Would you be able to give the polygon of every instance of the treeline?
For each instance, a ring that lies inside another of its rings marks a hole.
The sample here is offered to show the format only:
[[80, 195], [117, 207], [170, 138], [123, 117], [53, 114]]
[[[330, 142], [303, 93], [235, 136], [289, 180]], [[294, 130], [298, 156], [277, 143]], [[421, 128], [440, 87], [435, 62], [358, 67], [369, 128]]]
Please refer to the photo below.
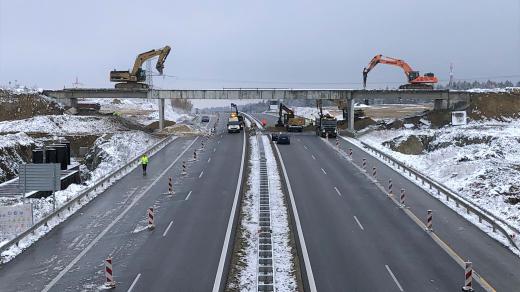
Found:
[[189, 100], [185, 99], [172, 99], [171, 102], [172, 106], [175, 108], [184, 110], [188, 112], [192, 111], [193, 105]]
[[501, 88], [512, 87], [517, 86], [515, 87], [520, 87], [520, 80], [515, 84], [508, 80], [502, 82], [498, 82], [489, 80], [481, 82], [477, 81], [467, 82], [469, 81], [454, 81], [450, 88], [449, 84], [443, 85], [442, 84], [436, 85], [436, 89], [444, 89], [465, 90], [477, 88], [488, 89]]

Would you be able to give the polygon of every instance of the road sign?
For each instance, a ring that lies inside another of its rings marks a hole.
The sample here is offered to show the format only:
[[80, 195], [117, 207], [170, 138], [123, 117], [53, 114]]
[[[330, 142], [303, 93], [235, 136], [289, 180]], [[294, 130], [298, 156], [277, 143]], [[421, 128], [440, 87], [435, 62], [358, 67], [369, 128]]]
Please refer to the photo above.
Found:
[[61, 189], [61, 179], [60, 181], [61, 171], [60, 164], [54, 163], [49, 163], [47, 164], [21, 164], [19, 171], [19, 189], [24, 193], [32, 191], [56, 191]]
[[10, 206], [6, 206], [0, 207], [0, 238], [6, 238], [9, 236], [15, 236], [23, 232], [32, 226], [33, 222], [32, 205], [30, 204], [20, 204], [22, 205]]

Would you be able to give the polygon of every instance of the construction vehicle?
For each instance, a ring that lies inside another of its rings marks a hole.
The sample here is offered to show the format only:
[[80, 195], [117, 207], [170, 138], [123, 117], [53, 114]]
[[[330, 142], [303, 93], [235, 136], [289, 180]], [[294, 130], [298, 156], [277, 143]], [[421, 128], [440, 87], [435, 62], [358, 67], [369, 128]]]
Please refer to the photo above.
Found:
[[301, 132], [302, 132], [305, 124], [305, 119], [302, 117], [295, 116], [291, 118], [288, 118], [286, 127], [288, 132], [294, 131]]
[[279, 115], [276, 127], [284, 127], [288, 124], [288, 120], [292, 118], [294, 118], [294, 111], [289, 108], [283, 104], [281, 103], [280, 102], [278, 107], [279, 109]]
[[398, 89], [433, 89], [433, 84], [437, 83], [438, 79], [434, 75], [433, 73], [427, 73], [421, 77], [419, 71], [414, 71], [409, 64], [402, 60], [384, 56], [380, 54], [374, 57], [367, 66], [363, 70], [363, 85], [366, 89], [366, 84], [368, 73], [378, 64], [385, 64], [397, 66], [402, 68], [408, 80], [408, 84], [401, 85]]
[[232, 117], [237, 117], [239, 121], [240, 130], [244, 128], [244, 118], [241, 114], [240, 116], [237, 105], [233, 103], [231, 103], [231, 105], [232, 111], [234, 108], [234, 112], [233, 110], [230, 115]]
[[230, 116], [228, 120], [227, 127], [228, 133], [239, 133], [241, 129], [240, 122], [237, 116]]
[[324, 115], [322, 107], [321, 100], [317, 100], [317, 106], [319, 110], [319, 116], [315, 118], [315, 127], [316, 135], [326, 138], [327, 137], [337, 137], [337, 119], [333, 116], [329, 114]]
[[156, 66], [157, 71], [162, 75], [164, 67], [164, 63], [171, 49], [169, 46], [164, 46], [166, 47], [160, 49], [147, 51], [138, 55], [134, 63], [134, 65], [131, 71], [120, 71], [114, 70], [110, 72], [110, 82], [121, 82], [115, 84], [115, 88], [122, 89], [147, 89], [148, 85], [142, 82], [146, 82], [146, 71], [141, 68], [141, 67], [145, 61], [157, 56], [159, 57]]

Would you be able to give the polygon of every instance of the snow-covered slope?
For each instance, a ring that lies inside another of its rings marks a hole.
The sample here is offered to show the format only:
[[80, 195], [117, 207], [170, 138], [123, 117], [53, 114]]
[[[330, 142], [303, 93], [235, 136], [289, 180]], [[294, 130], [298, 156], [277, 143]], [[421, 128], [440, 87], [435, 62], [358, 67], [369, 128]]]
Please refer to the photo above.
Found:
[[[379, 147], [387, 153], [426, 174], [436, 180], [443, 183], [458, 193], [498, 216], [509, 221], [513, 225], [520, 228], [520, 120], [512, 120], [508, 122], [487, 121], [481, 122], [472, 122], [465, 126], [447, 127], [435, 130], [426, 128], [422, 129], [406, 129], [375, 131], [360, 137], [361, 140], [373, 146]], [[390, 149], [389, 144], [395, 150], [414, 152], [418, 150], [425, 149], [418, 155], [409, 155]]]

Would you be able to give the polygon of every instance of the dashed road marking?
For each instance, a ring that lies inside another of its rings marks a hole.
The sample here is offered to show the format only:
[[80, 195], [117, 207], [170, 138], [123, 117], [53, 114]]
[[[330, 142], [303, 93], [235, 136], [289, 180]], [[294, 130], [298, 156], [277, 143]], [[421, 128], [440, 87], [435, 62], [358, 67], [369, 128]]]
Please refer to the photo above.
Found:
[[171, 221], [165, 230], [162, 236], [165, 237], [167, 233], [171, 227], [173, 223], [173, 221]]
[[204, 173], [204, 171], [201, 171], [200, 175], [199, 176], [200, 179], [203, 175]]
[[398, 287], [400, 291], [404, 291], [402, 287], [395, 276], [391, 270], [388, 265], [385, 265], [386, 268], [389, 273], [397, 286]]
[[207, 161], [209, 164], [211, 160], [211, 157], [209, 157]]
[[213, 148], [213, 152], [216, 152], [216, 148]]
[[308, 150], [308, 147], [305, 145], [302, 146], [307, 150]]
[[140, 278], [141, 276], [140, 272], [136, 277], [127, 291], [127, 292], [131, 292]]
[[342, 196], [341, 192], [339, 191], [337, 187], [334, 187], [335, 190], [339, 196]]
[[315, 156], [311, 154], [312, 158], [312, 159], [316, 160]]
[[192, 193], [192, 191], [190, 191], [186, 197], [185, 200], [188, 200]]
[[322, 172], [326, 175], [327, 174], [325, 170], [322, 168], [321, 167]]
[[364, 231], [364, 228], [356, 216], [353, 216], [355, 220], [360, 228], [360, 229]]

